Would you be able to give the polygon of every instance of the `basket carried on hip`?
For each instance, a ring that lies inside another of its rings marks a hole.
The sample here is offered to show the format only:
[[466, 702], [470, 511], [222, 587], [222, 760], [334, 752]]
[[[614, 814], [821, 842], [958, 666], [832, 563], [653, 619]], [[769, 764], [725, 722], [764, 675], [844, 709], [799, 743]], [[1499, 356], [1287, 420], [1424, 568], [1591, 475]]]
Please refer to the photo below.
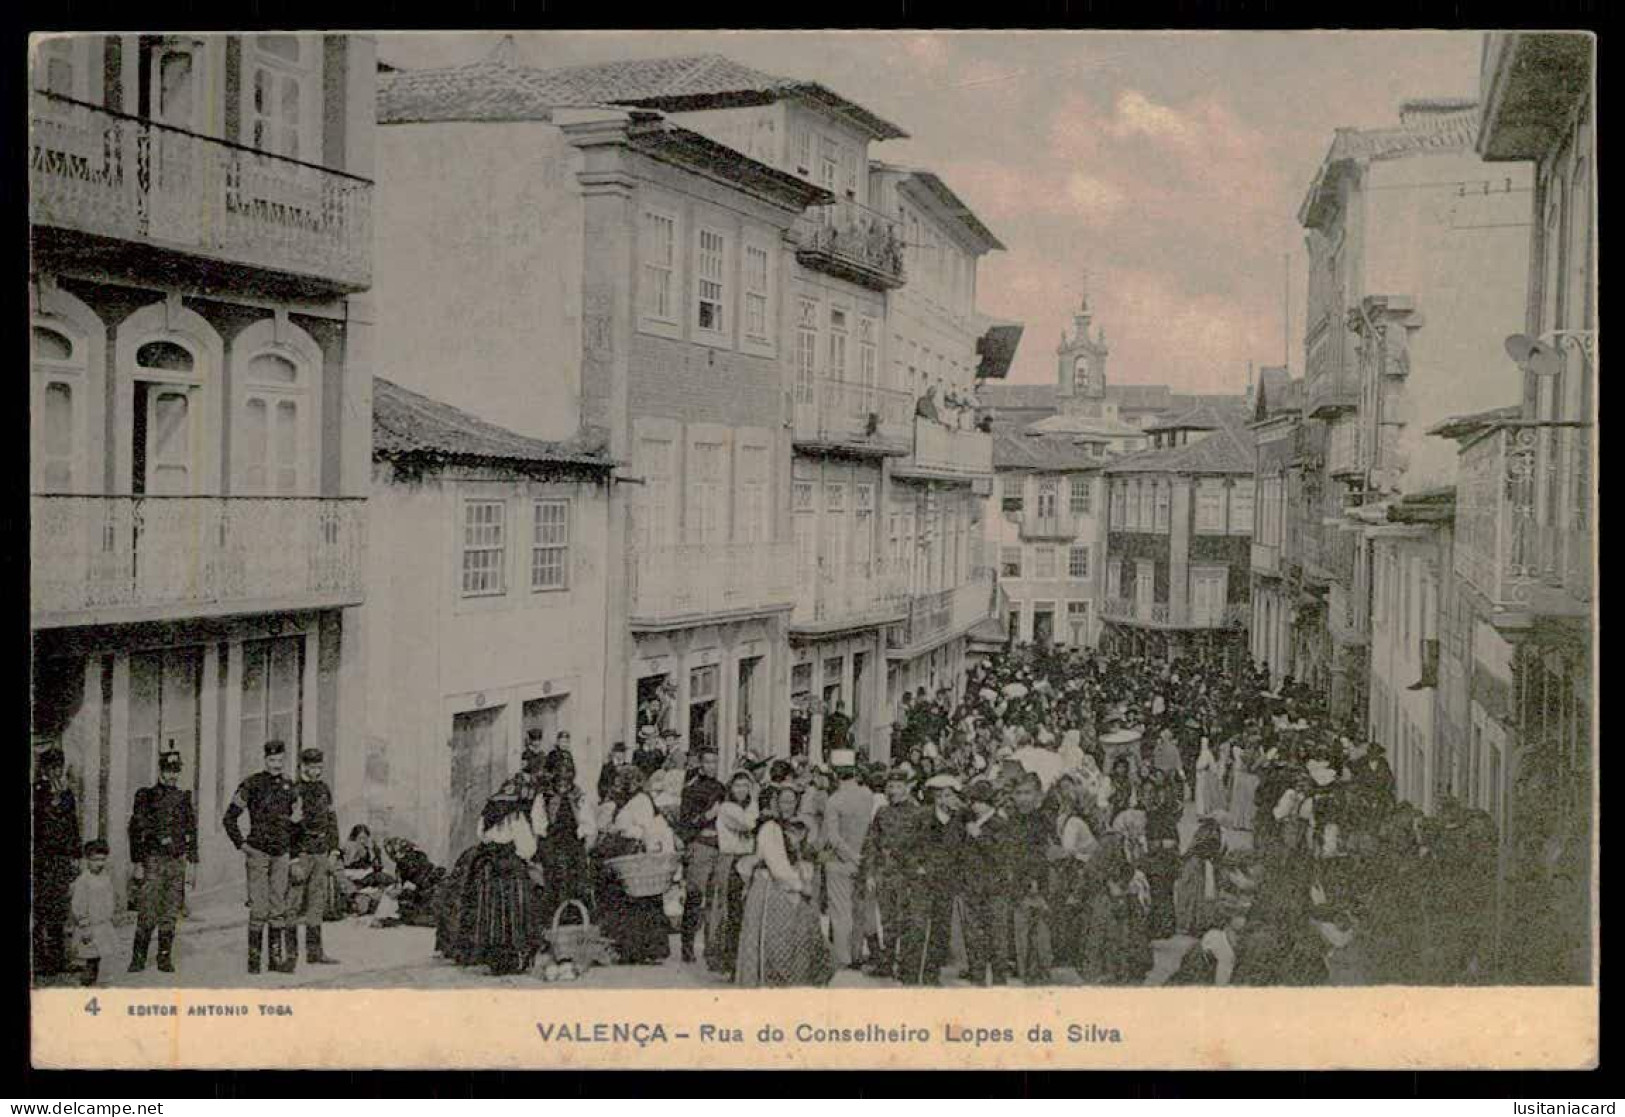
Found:
[[671, 852], [643, 852], [608, 859], [605, 863], [610, 870], [615, 873], [630, 898], [643, 898], [662, 895], [671, 884], [680, 859], [678, 854]]

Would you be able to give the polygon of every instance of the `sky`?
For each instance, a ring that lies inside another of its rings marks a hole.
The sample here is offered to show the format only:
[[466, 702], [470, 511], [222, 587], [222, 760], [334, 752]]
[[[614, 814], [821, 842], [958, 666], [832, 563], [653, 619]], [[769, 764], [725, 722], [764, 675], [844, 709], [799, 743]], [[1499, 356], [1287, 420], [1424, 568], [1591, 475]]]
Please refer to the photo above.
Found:
[[[1177, 391], [1239, 392], [1246, 386], [1248, 362], [1302, 369], [1306, 255], [1296, 213], [1338, 127], [1390, 127], [1407, 97], [1476, 96], [1482, 35], [1475, 32], [659, 32], [515, 32], [522, 60], [539, 67], [717, 52], [770, 73], [819, 81], [901, 127], [911, 138], [871, 144], [870, 157], [934, 170], [981, 217], [1008, 249], [983, 256], [978, 273], [978, 309], [1027, 327], [1008, 380], [1018, 383], [1053, 383], [1057, 347], [1084, 290], [1110, 349], [1106, 376], [1111, 383], [1168, 383]], [[379, 58], [401, 67], [456, 65], [490, 52], [500, 35], [393, 32], [379, 36]], [[1290, 347], [1285, 305], [1290, 267]]]

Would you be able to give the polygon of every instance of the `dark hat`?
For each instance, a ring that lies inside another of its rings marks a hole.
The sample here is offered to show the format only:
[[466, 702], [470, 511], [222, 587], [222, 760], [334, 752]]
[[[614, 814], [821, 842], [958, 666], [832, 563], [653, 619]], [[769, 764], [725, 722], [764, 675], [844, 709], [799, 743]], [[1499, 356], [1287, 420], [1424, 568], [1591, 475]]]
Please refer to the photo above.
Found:
[[110, 852], [108, 843], [100, 839], [92, 839], [83, 845], [83, 857], [88, 857], [97, 855], [108, 856]]
[[159, 759], [159, 771], [179, 771], [183, 769], [184, 762], [180, 752], [164, 752]]
[[285, 742], [273, 739], [265, 742], [263, 749], [265, 756], [280, 755], [286, 753], [287, 749]]
[[324, 758], [323, 752], [317, 748], [312, 747], [301, 750], [299, 757], [301, 763], [310, 764], [322, 763]]

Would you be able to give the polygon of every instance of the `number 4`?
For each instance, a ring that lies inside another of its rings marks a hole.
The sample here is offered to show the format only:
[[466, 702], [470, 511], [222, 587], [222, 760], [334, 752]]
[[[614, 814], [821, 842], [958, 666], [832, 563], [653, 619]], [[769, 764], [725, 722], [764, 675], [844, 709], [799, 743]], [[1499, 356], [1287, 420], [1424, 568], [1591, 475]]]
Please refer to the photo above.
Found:
[[85, 1004], [83, 1012], [95, 1016], [99, 1014], [101, 1010], [97, 998], [93, 997]]

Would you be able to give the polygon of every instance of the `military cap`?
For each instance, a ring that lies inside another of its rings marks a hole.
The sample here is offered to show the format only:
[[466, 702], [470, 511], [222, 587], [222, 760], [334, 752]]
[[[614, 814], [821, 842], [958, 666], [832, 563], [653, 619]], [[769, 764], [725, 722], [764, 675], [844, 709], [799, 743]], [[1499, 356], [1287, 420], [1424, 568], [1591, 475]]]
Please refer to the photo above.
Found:
[[278, 740], [269, 740], [265, 742], [263, 750], [266, 756], [280, 755], [286, 753], [287, 749], [285, 742]]
[[183, 758], [179, 752], [170, 751], [162, 754], [159, 760], [159, 770], [167, 772], [183, 770], [184, 764]]
[[322, 763], [324, 759], [323, 753], [320, 749], [312, 747], [301, 750], [299, 758], [302, 763], [309, 764], [313, 764]]

